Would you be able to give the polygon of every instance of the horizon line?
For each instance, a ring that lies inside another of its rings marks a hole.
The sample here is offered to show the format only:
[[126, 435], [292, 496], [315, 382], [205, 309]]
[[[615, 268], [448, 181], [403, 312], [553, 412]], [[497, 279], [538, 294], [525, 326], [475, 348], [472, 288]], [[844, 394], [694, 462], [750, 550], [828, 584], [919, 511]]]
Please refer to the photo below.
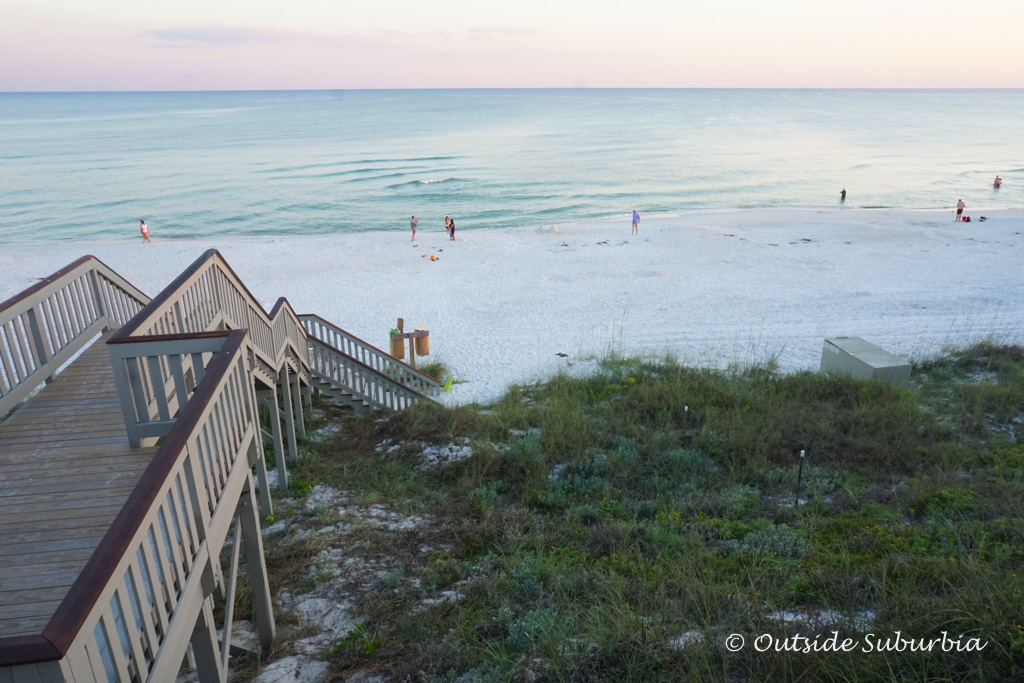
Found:
[[493, 86], [452, 86], [448, 87], [415, 87], [303, 88], [212, 88], [200, 89], [110, 90], [93, 89], [73, 90], [0, 90], [0, 95], [61, 94], [150, 94], [173, 93], [245, 93], [268, 92], [373, 92], [400, 91], [474, 91], [563, 90], [586, 91], [639, 90], [689, 90], [698, 91], [721, 90], [824, 91], [835, 91], [844, 90], [903, 91], [907, 90], [953, 92], [958, 91], [1004, 91], [1024, 90], [1024, 87], [1002, 86], [976, 87], [944, 87], [910, 86], [897, 87], [847, 86], [819, 87], [798, 86], [794, 87], [774, 86]]

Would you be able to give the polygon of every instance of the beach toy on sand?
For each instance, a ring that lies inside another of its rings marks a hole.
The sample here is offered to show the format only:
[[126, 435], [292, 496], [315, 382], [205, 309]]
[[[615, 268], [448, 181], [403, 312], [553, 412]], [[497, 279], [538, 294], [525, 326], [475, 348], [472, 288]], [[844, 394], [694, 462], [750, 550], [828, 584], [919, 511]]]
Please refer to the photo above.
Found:
[[453, 375], [449, 375], [442, 388], [444, 392], [450, 392], [452, 387]]
[[431, 261], [435, 261], [438, 260], [434, 255], [430, 255], [430, 259]]

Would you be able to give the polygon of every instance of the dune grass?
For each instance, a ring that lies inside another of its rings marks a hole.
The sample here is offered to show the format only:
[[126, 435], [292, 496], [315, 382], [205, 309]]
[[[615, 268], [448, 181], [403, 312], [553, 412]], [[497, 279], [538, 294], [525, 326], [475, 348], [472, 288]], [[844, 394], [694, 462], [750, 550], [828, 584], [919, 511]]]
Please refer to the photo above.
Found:
[[[779, 375], [768, 368], [713, 370], [684, 367], [673, 360], [608, 357], [590, 377], [555, 376], [541, 385], [513, 387], [494, 405], [446, 408], [425, 402], [383, 421], [377, 416], [349, 419], [337, 437], [316, 447], [295, 477], [359, 492], [363, 500], [431, 514], [438, 522], [435, 551], [411, 554], [359, 599], [365, 644], [331, 650], [334, 671], [391, 670], [397, 680], [461, 681], [550, 680], [875, 680], [1007, 680], [1024, 672], [1024, 351], [984, 342], [915, 366], [912, 388], [812, 374]], [[978, 638], [982, 651], [863, 652], [870, 633], [877, 644], [899, 631], [904, 638]], [[859, 643], [851, 652], [756, 651], [754, 638], [826, 637], [834, 631]], [[472, 457], [433, 468], [422, 467], [420, 443], [446, 444], [464, 438], [474, 448]], [[384, 438], [404, 446], [385, 457], [373, 450]], [[746, 646], [734, 653], [727, 648], [729, 634], [744, 635]], [[800, 450], [806, 452], [800, 490], [796, 490]]]

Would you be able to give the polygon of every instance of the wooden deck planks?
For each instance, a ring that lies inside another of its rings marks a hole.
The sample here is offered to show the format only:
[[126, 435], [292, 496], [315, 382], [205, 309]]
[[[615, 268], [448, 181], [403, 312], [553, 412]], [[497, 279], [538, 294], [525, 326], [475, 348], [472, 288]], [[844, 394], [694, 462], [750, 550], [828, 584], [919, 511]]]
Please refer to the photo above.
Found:
[[105, 342], [109, 334], [98, 340], [49, 384], [0, 425], [0, 572], [0, 637], [40, 634], [154, 456], [156, 448], [130, 449]]

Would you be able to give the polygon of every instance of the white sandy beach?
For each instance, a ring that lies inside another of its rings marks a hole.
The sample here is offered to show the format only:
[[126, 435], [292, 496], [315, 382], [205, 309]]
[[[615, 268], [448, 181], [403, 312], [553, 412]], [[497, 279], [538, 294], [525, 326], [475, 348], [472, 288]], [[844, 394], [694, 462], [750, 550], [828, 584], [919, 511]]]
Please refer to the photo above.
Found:
[[1003, 343], [1024, 340], [1024, 210], [970, 211], [972, 223], [955, 223], [949, 211], [848, 210], [759, 210], [643, 215], [639, 237], [630, 235], [629, 217], [616, 220], [494, 230], [459, 230], [454, 244], [441, 229], [421, 229], [414, 247], [407, 231], [329, 235], [321, 237], [214, 237], [204, 240], [161, 240], [159, 223], [150, 224], [154, 242], [143, 246], [141, 238], [105, 243], [63, 242], [0, 245], [0, 301], [84, 254], [94, 254], [152, 297], [207, 248], [217, 247], [266, 308], [285, 295], [300, 313], [316, 313], [383, 349], [397, 317], [430, 323], [432, 360], [442, 360], [459, 380], [450, 401], [485, 401], [498, 397], [508, 385], [547, 375], [561, 367], [589, 367], [588, 359], [612, 349], [624, 354], [671, 352], [686, 362], [715, 366], [777, 358], [782, 370], [817, 369], [825, 336], [858, 335], [904, 357], [922, 358], [948, 345], [993, 337]]

